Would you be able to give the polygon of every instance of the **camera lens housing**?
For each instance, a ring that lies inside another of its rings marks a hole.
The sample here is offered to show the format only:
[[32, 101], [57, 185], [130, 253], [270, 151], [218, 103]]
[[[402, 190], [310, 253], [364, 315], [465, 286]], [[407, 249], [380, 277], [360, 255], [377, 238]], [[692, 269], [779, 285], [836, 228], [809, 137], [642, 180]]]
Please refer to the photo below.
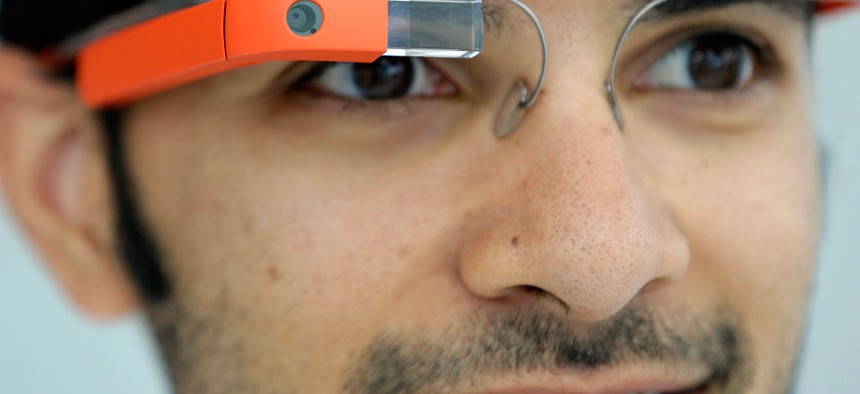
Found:
[[301, 0], [292, 5], [289, 9], [287, 15], [287, 24], [292, 32], [300, 36], [310, 36], [317, 33], [321, 27], [323, 22], [323, 16], [322, 9], [315, 2], [308, 0]]

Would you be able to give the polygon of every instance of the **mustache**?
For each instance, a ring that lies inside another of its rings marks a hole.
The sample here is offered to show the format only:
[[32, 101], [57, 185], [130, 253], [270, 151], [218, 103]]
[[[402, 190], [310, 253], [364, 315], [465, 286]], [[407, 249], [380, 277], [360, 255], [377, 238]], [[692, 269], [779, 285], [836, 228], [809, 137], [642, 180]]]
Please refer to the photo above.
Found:
[[493, 312], [450, 326], [439, 339], [432, 340], [413, 335], [389, 332], [380, 335], [368, 346], [343, 385], [343, 392], [359, 394], [366, 393], [386, 394], [391, 393], [446, 392], [485, 376], [539, 371], [583, 374], [604, 368], [634, 363], [660, 363], [664, 365], [691, 365], [707, 367], [712, 372], [711, 381], [728, 392], [739, 392], [751, 375], [750, 366], [746, 356], [746, 336], [732, 318], [702, 319], [687, 318], [673, 326], [664, 316], [636, 307], [629, 307], [612, 318], [589, 329], [576, 328], [564, 317], [543, 309], [535, 308], [511, 312]]

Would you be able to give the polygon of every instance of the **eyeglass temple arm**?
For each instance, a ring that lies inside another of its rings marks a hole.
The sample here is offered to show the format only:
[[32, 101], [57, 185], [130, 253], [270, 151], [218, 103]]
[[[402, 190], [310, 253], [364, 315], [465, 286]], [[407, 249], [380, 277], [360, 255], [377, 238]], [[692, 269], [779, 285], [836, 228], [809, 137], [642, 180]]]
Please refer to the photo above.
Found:
[[502, 126], [497, 128], [495, 132], [498, 138], [503, 138], [509, 136], [515, 131], [518, 121], [522, 116], [524, 111], [534, 106], [544, 86], [548, 70], [549, 49], [548, 42], [545, 31], [536, 13], [529, 7], [519, 0], [508, 0], [524, 12], [532, 21], [538, 33], [541, 44], [542, 60], [539, 78], [533, 89], [530, 92], [527, 87], [521, 92], [513, 92], [519, 95], [518, 102], [514, 111]]

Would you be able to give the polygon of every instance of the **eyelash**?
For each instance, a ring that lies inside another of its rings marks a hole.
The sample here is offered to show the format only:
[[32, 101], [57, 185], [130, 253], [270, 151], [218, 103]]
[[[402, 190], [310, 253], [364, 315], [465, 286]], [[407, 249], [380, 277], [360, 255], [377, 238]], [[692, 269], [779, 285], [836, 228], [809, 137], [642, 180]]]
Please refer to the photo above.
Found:
[[[342, 96], [311, 85], [314, 81], [338, 63], [304, 63], [299, 70], [289, 73], [297, 77], [283, 89], [284, 95], [292, 99], [298, 99], [309, 108], [316, 110], [322, 109], [339, 114], [360, 114], [386, 118], [408, 115], [421, 109], [423, 104], [442, 98], [457, 97], [460, 93], [455, 82], [431, 63], [421, 59], [422, 64], [457, 89], [453, 94], [440, 96], [430, 95], [412, 95], [384, 100], [372, 100]], [[657, 43], [650, 45], [645, 57], [653, 60], [646, 62], [646, 72], [655, 66], [657, 62], [683, 46], [709, 35], [725, 35], [737, 40], [751, 52], [754, 65], [752, 87], [764, 81], [777, 79], [782, 73], [784, 68], [775, 47], [766, 39], [750, 29], [721, 26], [711, 26], [692, 29], [679, 29], [652, 42]], [[735, 98], [739, 98], [749, 93], [750, 89], [744, 88], [716, 92], [699, 90], [683, 92], [686, 94], [692, 94], [706, 100], [728, 103]], [[637, 91], [634, 78], [634, 91]], [[637, 71], [636, 75], [643, 74]]]
[[[384, 66], [384, 63], [359, 64], [353, 63], [332, 63], [326, 62], [308, 63], [304, 66], [299, 78], [287, 86], [286, 91], [289, 95], [313, 101], [307, 103], [315, 109], [326, 108], [338, 114], [369, 114], [386, 118], [407, 116], [418, 110], [418, 104], [430, 101], [458, 97], [461, 92], [460, 87], [432, 63], [422, 58], [381, 58], [376, 61], [410, 65], [409, 76], [411, 83], [406, 91], [396, 97], [375, 99], [364, 97], [354, 97], [326, 89], [323, 85], [327, 81], [319, 79], [336, 67]], [[415, 92], [416, 85], [430, 85]], [[346, 72], [356, 72], [354, 68]]]
[[[713, 26], [697, 27], [693, 29], [679, 29], [655, 40], [658, 44], [650, 46], [658, 49], [648, 49], [646, 54], [641, 57], [646, 59], [644, 68], [637, 68], [635, 75], [640, 76], [648, 72], [662, 60], [684, 46], [708, 36], [721, 35], [735, 39], [752, 52], [754, 65], [753, 84], [778, 79], [784, 72], [784, 63], [779, 54], [776, 47], [767, 39], [752, 29], [724, 26]], [[710, 96], [741, 95], [746, 93], [748, 89], [735, 89], [726, 91], [708, 91], [698, 90], [685, 93]], [[639, 90], [636, 86], [637, 77], [632, 80], [634, 90]]]

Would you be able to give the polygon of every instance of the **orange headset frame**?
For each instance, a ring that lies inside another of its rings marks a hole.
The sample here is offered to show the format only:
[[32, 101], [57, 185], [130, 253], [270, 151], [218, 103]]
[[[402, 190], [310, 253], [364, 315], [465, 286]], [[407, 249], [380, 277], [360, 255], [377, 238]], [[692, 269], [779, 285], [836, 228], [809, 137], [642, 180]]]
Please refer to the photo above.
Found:
[[311, 36], [299, 36], [289, 29], [286, 17], [294, 1], [274, 0], [214, 0], [159, 17], [106, 36], [85, 46], [78, 55], [78, 87], [84, 103], [92, 108], [116, 107], [146, 96], [225, 71], [262, 62], [280, 60], [372, 62], [388, 50], [388, 0], [314, 0], [323, 9], [324, 21], [319, 31]]
[[832, 13], [849, 8], [858, 7], [859, 3], [856, 2], [856, 0], [835, 0], [833, 1], [828, 1], [817, 4], [817, 12], [822, 13]]

